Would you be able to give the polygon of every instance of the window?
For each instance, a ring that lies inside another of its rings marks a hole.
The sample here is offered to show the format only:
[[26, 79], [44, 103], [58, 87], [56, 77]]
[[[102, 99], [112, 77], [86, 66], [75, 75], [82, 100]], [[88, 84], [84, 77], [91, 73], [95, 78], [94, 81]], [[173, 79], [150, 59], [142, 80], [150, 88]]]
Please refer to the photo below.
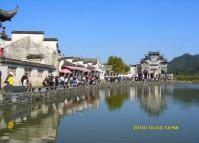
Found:
[[43, 75], [43, 70], [39, 69], [38, 70], [38, 77], [42, 77]]
[[28, 78], [29, 77], [31, 76], [31, 73], [32, 69], [30, 68], [26, 68], [23, 70], [25, 71], [23, 72], [28, 74]]
[[11, 71], [15, 77], [16, 75], [16, 71], [17, 67], [8, 67], [8, 75]]
[[48, 70], [48, 73], [51, 74], [53, 73], [53, 70]]

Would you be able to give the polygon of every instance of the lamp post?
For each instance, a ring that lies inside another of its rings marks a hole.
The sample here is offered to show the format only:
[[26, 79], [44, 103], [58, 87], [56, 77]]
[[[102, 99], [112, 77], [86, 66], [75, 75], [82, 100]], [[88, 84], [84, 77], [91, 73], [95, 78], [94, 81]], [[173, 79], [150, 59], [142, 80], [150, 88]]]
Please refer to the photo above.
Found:
[[1, 32], [0, 33], [0, 57], [1, 59], [4, 55], [4, 50], [5, 40], [7, 36], [6, 35], [5, 31], [5, 27], [0, 27]]
[[[5, 41], [1, 38], [2, 33], [0, 33], [0, 58], [3, 57], [3, 49]], [[2, 72], [0, 70], [0, 91], [1, 89], [1, 80]], [[2, 25], [2, 23], [0, 26], [1, 29]]]

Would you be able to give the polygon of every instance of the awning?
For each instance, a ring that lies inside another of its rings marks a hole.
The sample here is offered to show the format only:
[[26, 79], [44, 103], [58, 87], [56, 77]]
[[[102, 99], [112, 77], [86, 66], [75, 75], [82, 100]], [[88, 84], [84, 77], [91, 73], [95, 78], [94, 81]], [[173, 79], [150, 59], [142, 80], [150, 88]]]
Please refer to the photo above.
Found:
[[91, 70], [85, 68], [72, 66], [64, 66], [64, 68], [66, 68], [70, 70], [71, 70], [75, 71], [74, 70], [85, 72], [91, 72]]
[[63, 69], [58, 72], [62, 73], [67, 74], [73, 73], [68, 69]]
[[92, 66], [89, 66], [88, 69], [94, 72], [102, 72], [100, 70]]
[[102, 72], [98, 69], [94, 69], [95, 72], [100, 72], [98, 73]]

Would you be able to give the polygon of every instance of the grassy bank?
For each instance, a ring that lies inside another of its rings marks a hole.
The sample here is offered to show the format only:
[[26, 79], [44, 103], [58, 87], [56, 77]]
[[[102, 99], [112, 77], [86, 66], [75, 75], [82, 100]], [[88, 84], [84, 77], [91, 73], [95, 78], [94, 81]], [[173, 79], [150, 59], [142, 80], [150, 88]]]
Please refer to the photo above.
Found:
[[199, 84], [199, 75], [179, 75], [175, 76], [176, 80], [181, 81], [185, 81], [198, 82]]

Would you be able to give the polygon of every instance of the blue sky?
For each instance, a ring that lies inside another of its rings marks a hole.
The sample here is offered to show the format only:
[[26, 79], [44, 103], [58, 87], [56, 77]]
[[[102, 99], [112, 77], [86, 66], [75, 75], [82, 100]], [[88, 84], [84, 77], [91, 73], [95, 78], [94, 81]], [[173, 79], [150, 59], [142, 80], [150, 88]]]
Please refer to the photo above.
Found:
[[38, 30], [46, 32], [46, 37], [57, 37], [59, 40], [59, 45], [62, 52], [67, 56], [98, 57], [100, 58], [102, 62], [106, 62], [109, 55], [114, 55], [122, 57], [127, 64], [135, 64], [149, 51], [160, 51], [169, 60], [184, 53], [199, 54], [199, 0], [0, 0], [0, 8], [6, 10], [13, 9], [18, 4], [20, 8], [20, 11], [12, 21], [4, 23], [7, 28], [8, 35], [12, 30]]

